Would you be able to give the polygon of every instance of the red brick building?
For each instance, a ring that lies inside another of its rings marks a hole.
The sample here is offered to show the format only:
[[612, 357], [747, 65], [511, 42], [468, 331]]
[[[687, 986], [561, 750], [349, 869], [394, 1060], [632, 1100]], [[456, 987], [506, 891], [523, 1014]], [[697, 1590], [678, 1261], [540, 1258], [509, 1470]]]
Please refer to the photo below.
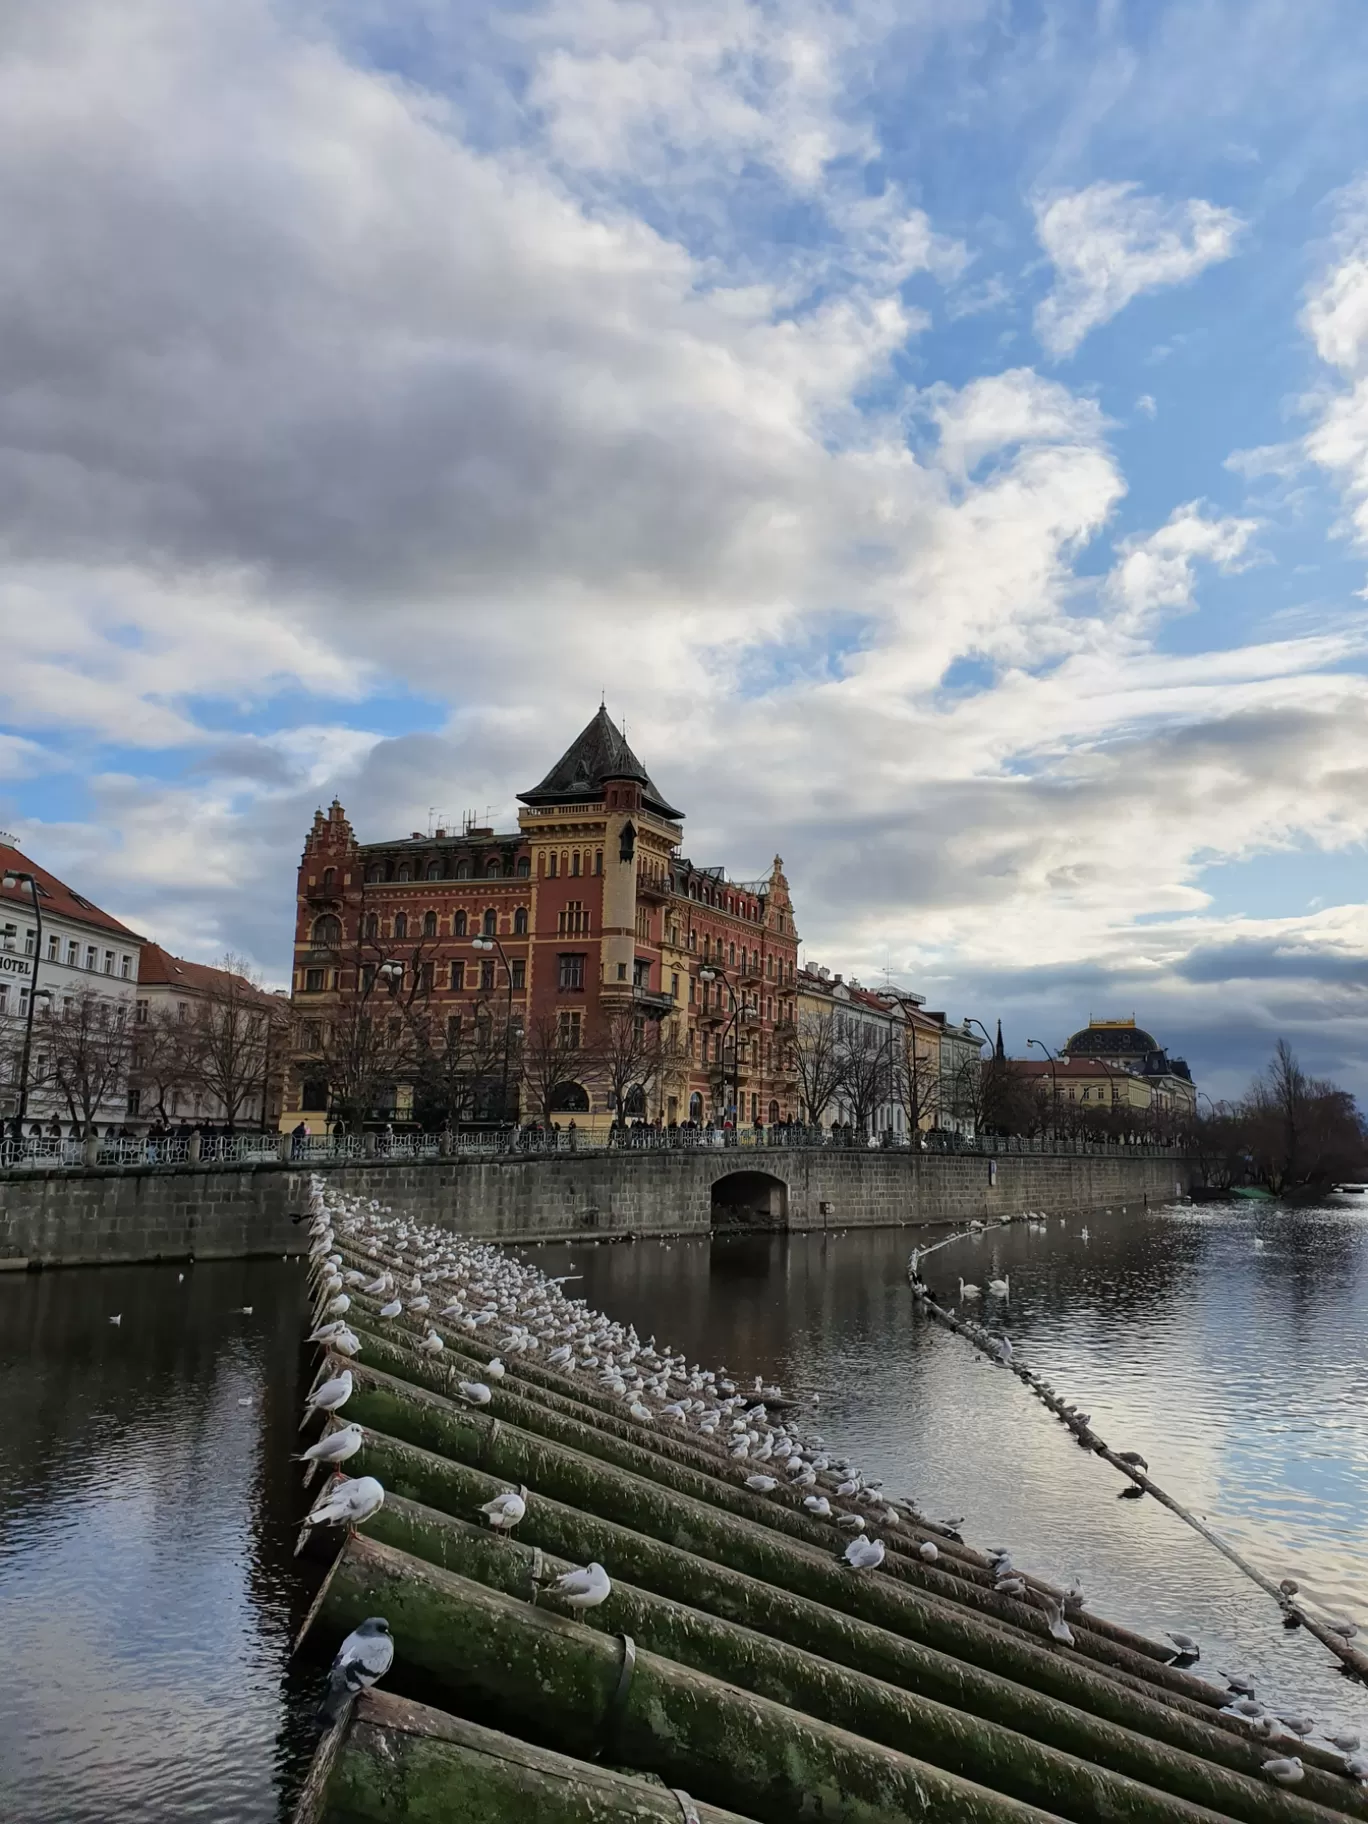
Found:
[[[670, 805], [602, 708], [538, 785], [522, 793], [517, 832], [473, 827], [360, 844], [339, 802], [316, 814], [300, 863], [293, 991], [297, 1052], [283, 1123], [321, 1129], [338, 1108], [337, 1086], [328, 1080], [335, 1033], [368, 970], [388, 969], [407, 995], [419, 990], [431, 1025], [459, 1032], [482, 1017], [511, 1017], [515, 1039], [553, 1032], [585, 1057], [585, 1070], [556, 1100], [581, 1125], [611, 1120], [613, 1100], [601, 1052], [618, 1015], [659, 1024], [668, 1063], [628, 1105], [627, 1113], [665, 1122], [722, 1119], [735, 1111], [742, 1123], [782, 1121], [798, 1112], [791, 1055], [798, 937], [780, 860], [762, 880], [733, 882], [721, 868], [700, 868], [680, 855], [683, 813]], [[374, 1117], [408, 1115], [405, 1085], [396, 1083], [393, 1109], [375, 1108]]]

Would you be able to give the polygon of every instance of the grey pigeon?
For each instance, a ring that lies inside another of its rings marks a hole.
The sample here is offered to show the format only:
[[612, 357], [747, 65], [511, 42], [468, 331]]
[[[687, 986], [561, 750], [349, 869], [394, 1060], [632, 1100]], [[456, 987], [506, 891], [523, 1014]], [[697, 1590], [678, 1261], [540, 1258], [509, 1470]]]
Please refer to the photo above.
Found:
[[336, 1724], [350, 1698], [363, 1689], [374, 1685], [390, 1668], [394, 1655], [394, 1643], [390, 1634], [388, 1621], [382, 1617], [371, 1617], [364, 1620], [345, 1638], [332, 1663], [325, 1694], [319, 1713], [320, 1720], [328, 1725]]

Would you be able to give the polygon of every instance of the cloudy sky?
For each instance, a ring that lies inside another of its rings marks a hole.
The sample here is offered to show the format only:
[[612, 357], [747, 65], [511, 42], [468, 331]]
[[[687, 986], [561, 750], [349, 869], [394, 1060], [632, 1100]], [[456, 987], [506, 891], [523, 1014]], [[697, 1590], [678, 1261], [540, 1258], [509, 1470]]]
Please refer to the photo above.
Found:
[[490, 8], [422, 0], [9, 0], [0, 15], [0, 816], [33, 855], [169, 946], [208, 959], [230, 947], [285, 978], [297, 855], [314, 806], [337, 793], [367, 839], [490, 808], [499, 822], [594, 711], [601, 695], [687, 820], [687, 852], [746, 878], [783, 853], [811, 960], [920, 988], [932, 1003], [1056, 1043], [1088, 1014], [1137, 1013], [1219, 1093], [1238, 1086], [1281, 1032], [1316, 1066], [1368, 1091], [1368, 686], [1368, 58], [1358, 0], [845, 0], [532, 0]]

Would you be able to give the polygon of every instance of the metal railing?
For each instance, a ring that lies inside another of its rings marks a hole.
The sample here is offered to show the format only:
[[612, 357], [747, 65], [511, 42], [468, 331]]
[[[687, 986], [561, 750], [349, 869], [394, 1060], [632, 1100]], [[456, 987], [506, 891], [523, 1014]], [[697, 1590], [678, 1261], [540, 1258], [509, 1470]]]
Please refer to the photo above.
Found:
[[442, 1134], [369, 1132], [349, 1135], [220, 1134], [185, 1131], [159, 1137], [62, 1138], [38, 1136], [0, 1139], [0, 1169], [109, 1167], [144, 1168], [193, 1164], [235, 1166], [282, 1162], [301, 1166], [359, 1161], [412, 1161], [450, 1157], [499, 1157], [734, 1149], [751, 1153], [763, 1151], [890, 1152], [904, 1155], [994, 1157], [1024, 1155], [1078, 1157], [1173, 1158], [1185, 1156], [1182, 1144], [1147, 1141], [1118, 1141], [1066, 1136], [967, 1136], [940, 1131], [920, 1134], [913, 1140], [783, 1124], [742, 1129], [627, 1127], [604, 1134], [566, 1126], [455, 1131]]

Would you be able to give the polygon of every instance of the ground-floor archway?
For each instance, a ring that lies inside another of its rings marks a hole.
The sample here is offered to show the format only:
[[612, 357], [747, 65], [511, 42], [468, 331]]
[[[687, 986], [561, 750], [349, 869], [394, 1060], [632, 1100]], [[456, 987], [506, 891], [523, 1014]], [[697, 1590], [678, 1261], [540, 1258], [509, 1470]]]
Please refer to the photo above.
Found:
[[711, 1221], [713, 1227], [786, 1228], [788, 1219], [788, 1187], [784, 1181], [770, 1173], [753, 1170], [736, 1170], [716, 1179], [711, 1186]]

